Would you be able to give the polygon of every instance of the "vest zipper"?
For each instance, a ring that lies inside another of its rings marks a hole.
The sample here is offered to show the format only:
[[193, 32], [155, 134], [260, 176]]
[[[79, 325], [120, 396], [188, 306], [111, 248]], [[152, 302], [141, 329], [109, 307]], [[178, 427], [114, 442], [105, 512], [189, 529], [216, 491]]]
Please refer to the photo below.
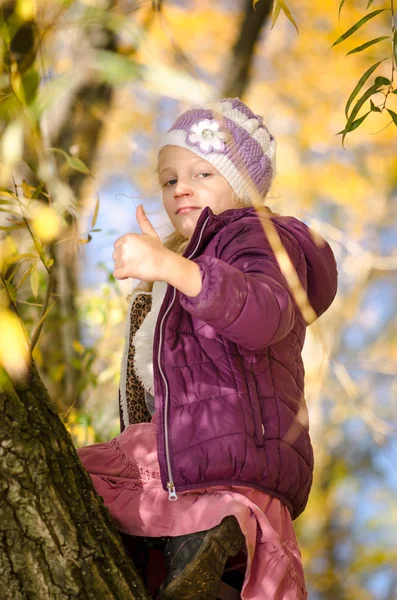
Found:
[[[178, 499], [173, 479], [169, 447], [168, 424], [169, 389], [167, 380], [161, 366], [160, 356], [162, 347], [163, 329], [163, 323], [171, 308], [175, 300], [176, 294], [176, 290], [174, 287], [173, 296], [169, 305], [161, 321], [160, 328], [160, 333], [158, 355], [157, 357], [158, 361], [159, 370], [164, 382], [165, 386], [164, 418], [165, 448], [168, 477], [167, 487], [168, 491], [168, 497], [169, 501], [175, 501]], [[203, 225], [196, 245], [192, 253], [186, 258], [191, 259], [199, 247], [205, 227], [210, 218], [209, 215]]]

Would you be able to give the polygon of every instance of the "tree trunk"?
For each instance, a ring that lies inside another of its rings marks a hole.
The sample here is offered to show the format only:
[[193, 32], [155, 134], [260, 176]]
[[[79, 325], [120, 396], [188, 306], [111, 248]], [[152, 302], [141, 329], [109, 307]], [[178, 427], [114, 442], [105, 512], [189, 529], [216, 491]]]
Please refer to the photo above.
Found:
[[[58, 363], [64, 366], [63, 376], [57, 384], [51, 381], [51, 393], [60, 411], [74, 404], [75, 408], [80, 408], [81, 391], [84, 386], [85, 376], [73, 346], [73, 341], [81, 341], [81, 326], [76, 302], [79, 288], [79, 273], [80, 259], [76, 242], [68, 241], [53, 247], [55, 261], [54, 272], [54, 285], [53, 292], [59, 300], [51, 317], [52, 321], [57, 320], [57, 326], [47, 329], [46, 344], [42, 349], [44, 356], [44, 369], [47, 362], [54, 367], [54, 348], [57, 348]], [[93, 165], [103, 125], [102, 118], [109, 110], [114, 92], [113, 86], [97, 80], [95, 76], [85, 80], [69, 101], [69, 111], [55, 135], [51, 136], [50, 145], [70, 153], [72, 147], [78, 148], [78, 156], [90, 170]], [[116, 35], [104, 24], [94, 24], [81, 30], [81, 37], [92, 49], [116, 52]], [[79, 206], [83, 203], [83, 189], [86, 177], [82, 172], [75, 170], [70, 172], [65, 181], [72, 191]], [[71, 213], [67, 219], [73, 233], [78, 229], [75, 217]], [[114, 0], [107, 0], [107, 9], [111, 11]], [[63, 157], [59, 162], [64, 162]]]
[[124, 548], [122, 541], [101, 498], [95, 492], [89, 476], [79, 460], [69, 435], [57, 414], [34, 365], [25, 383], [16, 384], [7, 379], [0, 392], [0, 574], [2, 600], [36, 599], [41, 600], [76, 599], [114, 600], [148, 600], [149, 596]]
[[231, 51], [229, 66], [226, 70], [227, 75], [225, 81], [222, 93], [222, 97], [243, 97], [250, 79], [250, 72], [254, 53], [255, 45], [259, 37], [261, 31], [272, 11], [273, 5], [273, 0], [259, 0], [254, 10], [252, 0], [245, 0], [243, 23], [239, 31], [239, 34]]

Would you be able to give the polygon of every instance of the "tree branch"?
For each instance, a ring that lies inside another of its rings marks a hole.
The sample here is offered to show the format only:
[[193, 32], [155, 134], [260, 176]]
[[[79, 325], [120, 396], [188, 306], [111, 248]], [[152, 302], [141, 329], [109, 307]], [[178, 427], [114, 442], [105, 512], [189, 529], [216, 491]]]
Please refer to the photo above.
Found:
[[232, 49], [227, 74], [222, 93], [222, 97], [243, 97], [249, 82], [250, 74], [255, 46], [263, 26], [271, 14], [273, 6], [273, 0], [259, 0], [254, 10], [252, 0], [245, 0], [244, 19], [237, 39]]

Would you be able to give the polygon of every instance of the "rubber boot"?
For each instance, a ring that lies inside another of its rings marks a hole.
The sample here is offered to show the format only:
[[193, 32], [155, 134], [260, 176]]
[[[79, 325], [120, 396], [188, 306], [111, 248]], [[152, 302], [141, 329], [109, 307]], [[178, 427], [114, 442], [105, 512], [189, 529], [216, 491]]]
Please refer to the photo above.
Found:
[[229, 556], [234, 556], [242, 549], [244, 542], [244, 537], [240, 529], [237, 519], [233, 516], [228, 516], [216, 527], [206, 531], [171, 538], [165, 548], [165, 554], [168, 570], [168, 574], [157, 595], [157, 600], [216, 600], [222, 574], [227, 560]]

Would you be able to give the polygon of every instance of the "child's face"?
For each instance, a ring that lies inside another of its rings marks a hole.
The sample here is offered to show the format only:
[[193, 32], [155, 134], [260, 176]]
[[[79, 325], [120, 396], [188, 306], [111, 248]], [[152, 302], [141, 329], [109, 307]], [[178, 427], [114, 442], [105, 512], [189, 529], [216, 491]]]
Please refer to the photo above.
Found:
[[223, 176], [208, 162], [186, 149], [175, 146], [167, 146], [160, 152], [158, 169], [164, 207], [175, 229], [187, 238], [191, 237], [198, 219], [203, 209], [209, 206], [216, 215], [238, 205], [232, 188]]

